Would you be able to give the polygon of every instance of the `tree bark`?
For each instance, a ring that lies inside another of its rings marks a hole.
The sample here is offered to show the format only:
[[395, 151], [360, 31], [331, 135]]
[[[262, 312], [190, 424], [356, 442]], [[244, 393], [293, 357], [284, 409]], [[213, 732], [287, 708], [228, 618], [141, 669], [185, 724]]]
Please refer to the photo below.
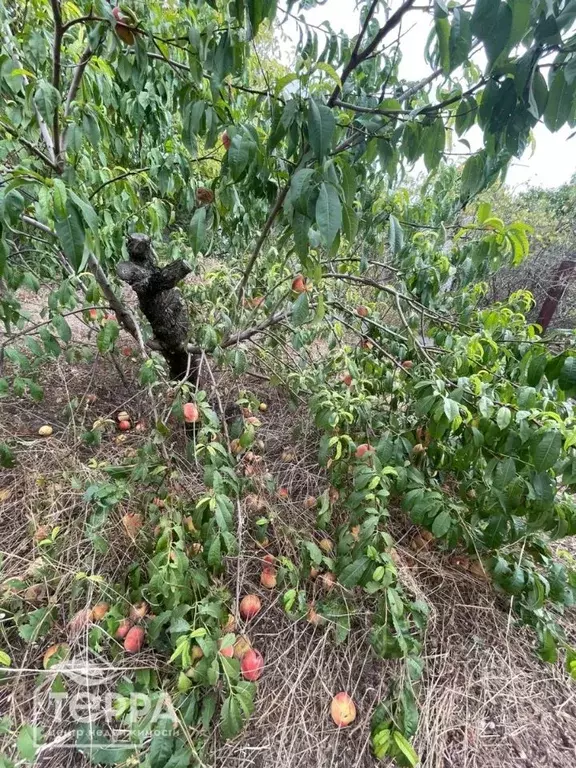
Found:
[[541, 306], [537, 321], [536, 321], [542, 328], [544, 333], [547, 330], [556, 312], [558, 306], [572, 277], [576, 265], [576, 261], [570, 260], [563, 260], [557, 268], [553, 284], [547, 292], [547, 296]]
[[173, 379], [191, 379], [196, 381], [199, 365], [199, 355], [189, 354], [186, 348], [190, 329], [189, 318], [186, 305], [176, 286], [192, 269], [184, 260], [178, 259], [162, 268], [157, 265], [150, 238], [142, 234], [134, 234], [129, 237], [127, 242], [129, 261], [119, 263], [116, 270], [119, 278], [130, 285], [136, 293], [141, 310], [150, 323], [156, 344], [169, 365], [170, 375]]

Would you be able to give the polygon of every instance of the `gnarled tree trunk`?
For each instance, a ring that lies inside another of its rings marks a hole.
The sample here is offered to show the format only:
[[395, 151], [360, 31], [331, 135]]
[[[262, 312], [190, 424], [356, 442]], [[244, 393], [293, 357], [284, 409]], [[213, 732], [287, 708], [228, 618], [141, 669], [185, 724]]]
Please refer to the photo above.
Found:
[[127, 245], [130, 261], [118, 263], [117, 270], [118, 276], [132, 287], [138, 298], [140, 308], [148, 320], [154, 334], [155, 344], [168, 362], [171, 378], [182, 379], [186, 377], [195, 381], [197, 377], [199, 360], [197, 355], [190, 355], [187, 350], [190, 327], [188, 312], [179, 290], [175, 287], [192, 269], [184, 260], [178, 259], [162, 268], [157, 265], [150, 238], [142, 234], [134, 234], [128, 237]]

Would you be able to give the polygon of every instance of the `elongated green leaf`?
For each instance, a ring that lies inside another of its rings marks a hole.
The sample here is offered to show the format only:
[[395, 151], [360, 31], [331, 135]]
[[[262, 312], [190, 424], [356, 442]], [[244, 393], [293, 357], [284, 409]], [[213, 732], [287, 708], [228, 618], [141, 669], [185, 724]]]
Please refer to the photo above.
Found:
[[560, 455], [562, 447], [562, 434], [558, 431], [549, 431], [541, 435], [537, 436], [532, 448], [532, 452], [534, 465], [537, 471], [543, 471], [549, 469], [554, 466]]
[[396, 745], [408, 762], [413, 768], [418, 764], [419, 760], [418, 756], [411, 744], [399, 731], [393, 731], [393, 739]]
[[33, 98], [35, 106], [42, 117], [46, 122], [51, 123], [60, 102], [60, 96], [59, 91], [46, 81], [43, 80], [39, 82]]
[[306, 292], [302, 292], [294, 303], [292, 309], [292, 321], [295, 326], [300, 326], [307, 322], [310, 313], [308, 295]]
[[159, 733], [153, 737], [150, 746], [148, 756], [150, 764], [150, 768], [164, 768], [164, 767], [172, 755], [174, 747], [174, 737], [170, 734]]
[[243, 725], [242, 712], [241, 707], [235, 696], [230, 696], [226, 698], [222, 707], [220, 725], [222, 736], [226, 739], [234, 738], [242, 729]]
[[569, 85], [566, 80], [563, 69], [559, 68], [551, 73], [550, 80], [550, 87], [547, 104], [544, 113], [544, 122], [547, 128], [553, 132], [559, 130], [567, 121], [573, 106], [573, 101], [576, 89], [576, 81]]
[[470, 14], [461, 8], [454, 8], [452, 25], [450, 29], [449, 44], [449, 71], [452, 71], [468, 60], [472, 43], [472, 36], [470, 18]]
[[196, 256], [199, 252], [203, 251], [206, 239], [206, 223], [207, 211], [206, 207], [201, 207], [196, 210], [190, 223], [190, 242], [194, 253]]
[[342, 225], [342, 205], [336, 188], [331, 183], [323, 182], [320, 187], [318, 198], [316, 204], [316, 224], [328, 248], [332, 245]]
[[310, 144], [317, 158], [321, 160], [326, 156], [331, 146], [336, 123], [331, 109], [325, 105], [319, 104], [312, 98], [309, 102], [308, 127], [308, 131]]
[[404, 232], [397, 218], [392, 214], [390, 214], [389, 221], [389, 242], [390, 248], [394, 254], [399, 253], [403, 246], [404, 242]]
[[75, 206], [69, 200], [66, 207], [68, 215], [64, 218], [55, 220], [55, 229], [59, 239], [64, 254], [76, 271], [80, 268], [84, 251], [85, 234], [82, 219]]

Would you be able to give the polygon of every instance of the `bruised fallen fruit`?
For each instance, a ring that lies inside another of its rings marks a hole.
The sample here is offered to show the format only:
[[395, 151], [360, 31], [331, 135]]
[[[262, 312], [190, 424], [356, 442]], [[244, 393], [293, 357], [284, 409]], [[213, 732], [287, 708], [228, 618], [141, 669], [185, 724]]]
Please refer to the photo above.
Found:
[[132, 626], [128, 632], [124, 640], [124, 648], [129, 653], [138, 653], [143, 647], [145, 639], [145, 632], [143, 627], [137, 626]]
[[130, 619], [135, 622], [143, 618], [148, 614], [149, 608], [148, 604], [143, 601], [142, 602], [132, 605], [130, 609]]
[[117, 421], [121, 422], [122, 421], [129, 421], [130, 417], [129, 413], [125, 411], [122, 411], [118, 413], [117, 417]]
[[126, 431], [130, 430], [131, 426], [131, 425], [130, 421], [126, 420], [120, 420], [118, 424], [118, 428], [122, 431]]
[[419, 530], [419, 534], [424, 541], [431, 543], [435, 541], [435, 537], [434, 536], [429, 530], [423, 528]]
[[356, 525], [351, 527], [350, 532], [352, 536], [353, 540], [357, 542], [359, 539], [360, 529], [360, 525]]
[[344, 692], [340, 692], [333, 697], [331, 704], [331, 716], [335, 724], [339, 727], [345, 727], [352, 723], [356, 718], [356, 708], [354, 703], [350, 696]]
[[259, 411], [262, 412], [266, 412], [268, 408], [267, 404], [265, 402], [261, 402], [259, 405]]
[[356, 458], [362, 458], [367, 454], [373, 451], [373, 447], [369, 444], [362, 444], [357, 447], [356, 452], [355, 451]]
[[241, 663], [241, 669], [243, 677], [247, 680], [253, 682], [259, 679], [262, 675], [264, 667], [264, 660], [261, 654], [257, 651], [251, 648], [243, 657]]
[[112, 13], [116, 21], [115, 32], [118, 38], [128, 45], [133, 45], [135, 41], [134, 31], [127, 26], [131, 21], [129, 17], [123, 13], [119, 6], [117, 6], [112, 9]]
[[289, 498], [289, 494], [288, 489], [284, 488], [286, 487], [281, 487], [280, 489], [279, 487], [277, 494], [279, 498], [285, 500]]
[[342, 382], [345, 386], [350, 387], [352, 384], [353, 380], [351, 375], [349, 374], [345, 374], [342, 378]]
[[334, 587], [336, 583], [336, 578], [334, 574], [330, 572], [327, 572], [320, 577], [320, 581], [322, 585], [322, 587], [328, 591], [331, 591]]
[[425, 446], [420, 443], [419, 443], [415, 445], [414, 446], [412, 450], [412, 451], [414, 455], [420, 455], [426, 452], [426, 450]]
[[128, 346], [124, 346], [121, 350], [122, 355], [126, 357], [130, 357], [133, 353], [133, 349]]
[[52, 435], [53, 433], [53, 428], [49, 425], [42, 425], [38, 430], [38, 434], [43, 437], [47, 437]]
[[194, 645], [191, 650], [191, 657], [192, 661], [196, 661], [202, 658], [203, 658], [204, 654], [202, 650], [199, 645]]
[[333, 549], [333, 543], [330, 539], [326, 538], [324, 538], [319, 542], [319, 546], [322, 551], [327, 554], [331, 553]]
[[413, 361], [409, 360], [407, 360], [402, 362], [402, 367], [406, 370], [410, 370], [413, 366]]
[[369, 314], [369, 308], [363, 305], [361, 305], [357, 307], [357, 314], [361, 317], [367, 317]]
[[221, 135], [221, 140], [224, 147], [226, 151], [228, 151], [231, 145], [231, 139], [227, 131], [224, 131]]
[[89, 404], [93, 404], [95, 403], [97, 399], [97, 395], [93, 393], [91, 393], [86, 396], [86, 400]]
[[417, 553], [423, 550], [429, 549], [429, 542], [427, 541], [421, 536], [418, 534], [410, 541], [410, 549]]
[[101, 621], [108, 611], [110, 607], [108, 603], [104, 602], [98, 602], [92, 610], [93, 620], [95, 622]]
[[263, 561], [269, 565], [274, 565], [275, 561], [275, 557], [271, 554], [267, 554], [263, 557]]
[[236, 629], [236, 620], [233, 614], [229, 613], [226, 621], [222, 629], [223, 633], [226, 634], [234, 633]]
[[34, 542], [39, 543], [49, 538], [51, 533], [51, 527], [48, 525], [41, 525], [35, 530], [34, 535]]
[[138, 533], [143, 526], [142, 518], [140, 514], [134, 513], [126, 513], [122, 518], [122, 522], [126, 532], [131, 539], [135, 539]]
[[115, 633], [115, 638], [121, 640], [125, 639], [127, 635], [132, 627], [132, 622], [128, 619], [123, 619], [120, 623]]
[[239, 609], [241, 617], [246, 620], [254, 618], [261, 610], [261, 600], [257, 595], [251, 594], [246, 596], [240, 601]]
[[299, 294], [305, 292], [307, 289], [305, 281], [303, 275], [297, 275], [292, 282], [292, 291]]
[[315, 579], [319, 576], [320, 572], [318, 568], [314, 567], [311, 567], [310, 571], [310, 575], [311, 579]]
[[286, 449], [282, 452], [281, 456], [281, 460], [288, 463], [292, 462], [296, 460], [296, 454], [290, 449]]
[[314, 606], [311, 602], [308, 606], [307, 614], [307, 618], [308, 622], [317, 627], [322, 625], [325, 621], [324, 617], [323, 617], [315, 610]]
[[316, 506], [317, 502], [317, 501], [316, 497], [312, 496], [307, 496], [304, 502], [304, 505], [306, 509], [312, 509]]
[[264, 568], [261, 574], [260, 582], [263, 587], [267, 589], [272, 589], [276, 587], [277, 582], [276, 573], [273, 568]]
[[246, 653], [251, 650], [251, 646], [250, 642], [246, 636], [240, 636], [236, 641], [233, 648], [234, 651], [233, 656], [239, 660], [242, 660]]
[[245, 500], [245, 504], [247, 509], [254, 512], [261, 513], [266, 510], [266, 503], [264, 499], [256, 494], [251, 493], [246, 496]]
[[187, 423], [196, 423], [199, 419], [199, 411], [197, 407], [194, 403], [185, 403], [183, 406], [183, 411], [184, 421]]
[[489, 581], [489, 577], [482, 563], [478, 560], [474, 560], [470, 562], [468, 569], [471, 574], [485, 581]]
[[43, 665], [44, 669], [48, 669], [55, 664], [65, 660], [68, 656], [70, 651], [70, 646], [66, 643], [59, 643], [49, 647], [45, 652], [43, 658]]
[[222, 639], [219, 643], [219, 653], [223, 656], [231, 659], [234, 655], [234, 644], [235, 640], [232, 640], [232, 642], [224, 647], [222, 647]]
[[93, 308], [88, 311], [88, 315], [90, 319], [94, 321], [98, 319], [98, 311]]

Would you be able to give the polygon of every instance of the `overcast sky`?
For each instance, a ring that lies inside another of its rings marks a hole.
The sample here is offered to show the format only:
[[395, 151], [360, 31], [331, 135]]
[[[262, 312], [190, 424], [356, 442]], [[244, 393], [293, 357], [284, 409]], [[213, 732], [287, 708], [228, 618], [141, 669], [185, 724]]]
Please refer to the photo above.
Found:
[[[514, 188], [521, 188], [528, 185], [553, 187], [567, 182], [576, 171], [576, 137], [567, 140], [573, 130], [566, 126], [557, 133], [551, 134], [540, 122], [534, 130], [535, 147], [529, 147], [521, 159], [513, 161], [507, 174], [507, 183]], [[403, 18], [403, 58], [400, 69], [401, 76], [416, 81], [430, 73], [430, 68], [424, 59], [424, 50], [429, 30], [430, 15], [414, 10]], [[325, 5], [306, 12], [306, 19], [312, 24], [318, 25], [327, 20], [335, 31], [344, 31], [351, 36], [357, 33], [359, 26], [359, 13], [355, 8], [356, 0], [327, 0]], [[289, 18], [283, 28], [295, 44], [298, 40], [297, 23]], [[466, 136], [473, 149], [479, 148], [481, 139], [479, 129], [475, 128]], [[283, 41], [281, 48], [288, 61], [291, 44]], [[399, 0], [395, 0], [393, 8], [399, 7]], [[466, 153], [467, 148], [462, 145], [461, 150]], [[454, 145], [453, 151], [458, 151], [459, 147]]]

